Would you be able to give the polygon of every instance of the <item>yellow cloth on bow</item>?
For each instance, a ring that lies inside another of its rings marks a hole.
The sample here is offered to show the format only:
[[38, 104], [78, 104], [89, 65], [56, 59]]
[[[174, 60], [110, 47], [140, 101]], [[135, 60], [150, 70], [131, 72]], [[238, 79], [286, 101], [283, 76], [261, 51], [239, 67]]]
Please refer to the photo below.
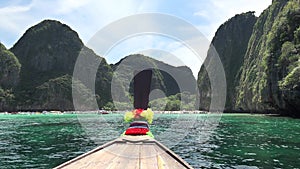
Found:
[[125, 123], [126, 122], [130, 122], [136, 120], [145, 120], [150, 124], [152, 123], [154, 114], [152, 110], [149, 108], [146, 110], [142, 110], [142, 111], [138, 109], [134, 110], [130, 112], [126, 112], [124, 116]]

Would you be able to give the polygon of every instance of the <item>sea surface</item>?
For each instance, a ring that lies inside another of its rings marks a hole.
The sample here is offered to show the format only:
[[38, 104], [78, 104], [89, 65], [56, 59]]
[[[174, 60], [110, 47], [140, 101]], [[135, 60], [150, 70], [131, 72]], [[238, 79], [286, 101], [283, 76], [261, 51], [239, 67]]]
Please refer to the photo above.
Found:
[[[150, 127], [157, 140], [164, 144], [185, 160], [195, 168], [300, 168], [300, 119], [295, 119], [284, 117], [276, 117], [259, 115], [241, 114], [224, 114], [220, 115], [206, 114], [156, 114], [153, 123]], [[0, 169], [23, 168], [52, 168], [79, 155], [120, 136], [129, 124], [123, 123], [123, 114], [110, 114], [106, 115], [88, 114], [62, 114], [8, 115], [0, 114]]]

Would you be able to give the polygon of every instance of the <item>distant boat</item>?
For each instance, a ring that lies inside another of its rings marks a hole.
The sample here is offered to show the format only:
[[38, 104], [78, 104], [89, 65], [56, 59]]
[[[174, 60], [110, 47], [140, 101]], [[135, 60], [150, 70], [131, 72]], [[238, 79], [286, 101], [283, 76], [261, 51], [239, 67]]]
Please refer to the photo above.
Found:
[[104, 110], [100, 110], [99, 109], [98, 114], [108, 114], [110, 113]]
[[50, 111], [51, 114], [63, 114], [61, 111], [57, 110], [55, 111]]

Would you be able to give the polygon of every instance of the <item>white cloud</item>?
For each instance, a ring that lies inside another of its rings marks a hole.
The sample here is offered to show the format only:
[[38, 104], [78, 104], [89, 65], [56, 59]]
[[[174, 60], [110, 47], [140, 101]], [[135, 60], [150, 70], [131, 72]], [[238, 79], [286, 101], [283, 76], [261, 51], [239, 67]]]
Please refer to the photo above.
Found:
[[98, 31], [102, 28], [110, 23], [123, 17], [135, 14], [140, 7], [141, 3], [140, 1], [136, 1], [139, 3], [134, 3], [135, 1], [130, 0], [116, 1], [118, 0], [104, 1], [94, 0], [90, 0], [88, 4], [83, 5], [74, 12], [67, 15], [65, 13], [64, 19], [66, 23], [70, 25], [73, 29], [77, 30], [80, 36], [86, 44], [91, 37]]
[[200, 23], [196, 23], [198, 29], [205, 34], [205, 35], [208, 39], [212, 40], [213, 37], [219, 26], [237, 14], [250, 11], [255, 11], [256, 16], [259, 16], [264, 9], [265, 9], [271, 4], [272, 0], [225, 0], [227, 1], [221, 0], [212, 0], [204, 7], [200, 5], [195, 5], [194, 9], [195, 11], [193, 15], [198, 17], [199, 21], [201, 19], [205, 19], [206, 22]]
[[80, 8], [81, 7], [90, 3], [90, 0], [79, 1], [77, 0], [59, 0], [57, 3], [57, 8], [56, 10], [57, 14], [66, 14], [70, 13], [75, 10]]
[[241, 12], [255, 11], [257, 16], [265, 9], [271, 4], [272, 0], [238, 0], [240, 1], [230, 0], [225, 1], [223, 0], [213, 0], [212, 2], [216, 8], [215, 10], [227, 15], [224, 16], [232, 15], [230, 16], [234, 16], [236, 14], [243, 13]]
[[207, 11], [201, 10], [203, 11], [198, 11], [193, 14], [193, 15], [198, 16], [205, 18], [209, 18], [210, 16], [209, 12]]
[[67, 24], [72, 28], [77, 31], [85, 43], [102, 27], [109, 23], [122, 17], [134, 14], [139, 10], [144, 9], [142, 1], [127, 0], [121, 1], [114, 0], [108, 1], [90, 0], [86, 1], [66, 0], [47, 0], [43, 1], [37, 0], [32, 0], [29, 4], [25, 5], [18, 1], [13, 1], [8, 6], [0, 7], [0, 32], [1, 34], [5, 32], [6, 36], [1, 36], [0, 41], [7, 45], [5, 46], [11, 47], [22, 34], [31, 26], [45, 19], [55, 19]]
[[24, 33], [25, 29], [27, 29], [31, 23], [27, 21], [33, 20], [32, 19], [28, 13], [32, 8], [32, 3], [24, 5], [14, 4], [8, 6], [0, 7], [0, 42], [4, 44], [7, 48], [9, 48], [21, 37], [22, 33]]
[[108, 61], [115, 63], [127, 55], [140, 53], [151, 57], [173, 66], [186, 66], [190, 67], [195, 77], [197, 77], [198, 72], [205, 58], [207, 49], [208, 49], [208, 44], [206, 45], [204, 44], [209, 42], [203, 42], [203, 45], [199, 45], [202, 49], [199, 56], [192, 50], [184, 44], [182, 42], [171, 39], [164, 36], [156, 35], [145, 35], [135, 36], [125, 40], [119, 43], [113, 48], [110, 51], [105, 57]]
[[170, 65], [177, 66], [182, 66], [186, 65], [182, 62], [182, 60], [177, 57], [177, 56], [173, 54], [169, 51], [167, 51], [159, 49], [147, 49], [149, 50], [140, 51], [139, 53], [143, 54], [143, 55], [152, 57], [156, 59], [157, 60], [161, 61]]
[[0, 29], [3, 30], [7, 31], [18, 32], [22, 27], [23, 20], [27, 20], [28, 16], [27, 17], [26, 12], [30, 10], [32, 6], [32, 4], [28, 4], [30, 5], [22, 6], [9, 6], [1, 8], [0, 9]]

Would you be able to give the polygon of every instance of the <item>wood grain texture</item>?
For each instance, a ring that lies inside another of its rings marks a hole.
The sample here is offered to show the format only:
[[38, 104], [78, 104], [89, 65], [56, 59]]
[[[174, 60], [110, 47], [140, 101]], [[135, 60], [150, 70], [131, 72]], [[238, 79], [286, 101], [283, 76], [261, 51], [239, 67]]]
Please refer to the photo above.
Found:
[[123, 136], [119, 138], [101, 146], [94, 149], [76, 158], [71, 160], [56, 167], [55, 169], [78, 169], [76, 168], [85, 169], [179, 169], [186, 168], [190, 169], [192, 167], [170, 150], [154, 139], [153, 139], [148, 136]]

